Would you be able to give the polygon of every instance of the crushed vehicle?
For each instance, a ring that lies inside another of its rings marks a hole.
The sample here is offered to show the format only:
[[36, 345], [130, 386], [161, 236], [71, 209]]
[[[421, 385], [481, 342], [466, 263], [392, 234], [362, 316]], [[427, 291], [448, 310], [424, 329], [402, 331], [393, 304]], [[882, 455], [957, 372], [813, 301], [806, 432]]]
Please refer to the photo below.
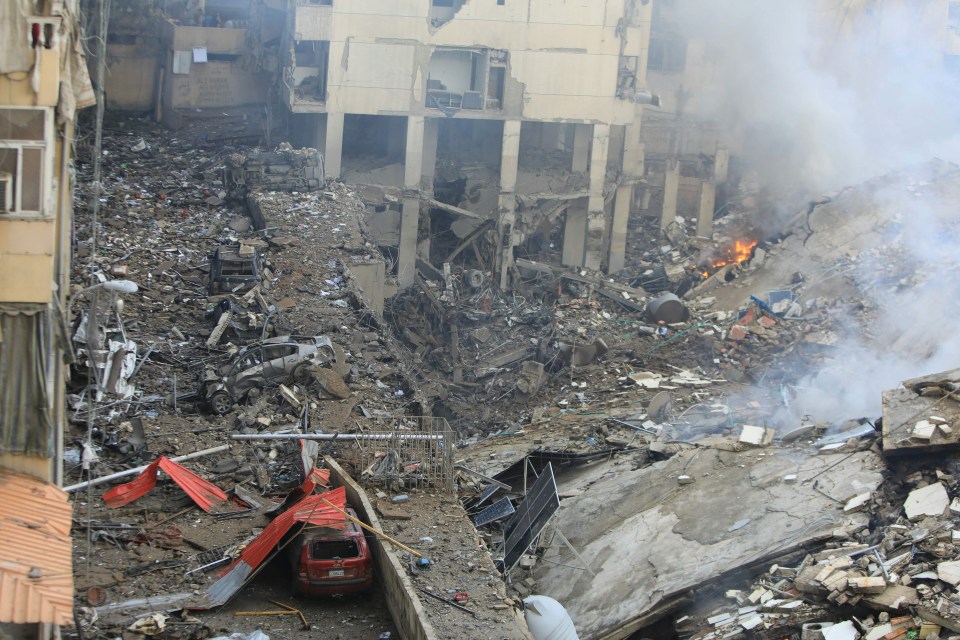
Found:
[[[347, 520], [342, 527], [311, 527], [307, 533], [300, 534], [291, 545], [294, 576], [293, 587], [295, 593], [307, 595], [331, 595], [353, 593], [369, 589], [373, 583], [373, 563], [371, 553], [363, 531], [355, 522]], [[356, 519], [357, 513], [348, 506], [345, 511]]]
[[258, 253], [254, 250], [247, 254], [240, 246], [229, 246], [221, 245], [211, 257], [210, 262], [209, 291], [210, 295], [216, 295], [220, 293], [235, 293], [248, 291], [261, 282], [262, 272]]
[[259, 389], [270, 384], [284, 384], [292, 381], [305, 382], [309, 380], [309, 368], [314, 365], [327, 365], [336, 358], [331, 339], [325, 336], [286, 336], [275, 337], [251, 344], [238, 351], [229, 361], [219, 367], [209, 366], [205, 370], [201, 387], [201, 395], [214, 413], [222, 415], [230, 411], [236, 403], [245, 397], [251, 389]]

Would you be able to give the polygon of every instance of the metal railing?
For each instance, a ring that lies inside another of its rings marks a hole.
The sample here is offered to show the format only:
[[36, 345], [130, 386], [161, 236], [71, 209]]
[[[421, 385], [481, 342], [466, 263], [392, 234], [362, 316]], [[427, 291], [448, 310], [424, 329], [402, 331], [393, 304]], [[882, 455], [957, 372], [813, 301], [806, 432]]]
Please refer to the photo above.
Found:
[[389, 418], [370, 418], [365, 424], [371, 428], [361, 431], [365, 438], [355, 440], [352, 446], [342, 451], [341, 455], [349, 460], [356, 470], [356, 479], [365, 486], [374, 485], [386, 486], [399, 490], [405, 487], [416, 488], [423, 485], [454, 490], [454, 474], [453, 465], [455, 441], [453, 431], [445, 418], [424, 416], [404, 416]]

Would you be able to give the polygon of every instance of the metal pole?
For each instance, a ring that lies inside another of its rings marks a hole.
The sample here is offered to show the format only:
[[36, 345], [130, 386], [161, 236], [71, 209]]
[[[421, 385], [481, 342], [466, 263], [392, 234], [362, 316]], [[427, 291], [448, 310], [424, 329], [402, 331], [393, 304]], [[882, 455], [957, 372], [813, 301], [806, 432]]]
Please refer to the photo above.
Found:
[[300, 434], [288, 433], [267, 433], [265, 434], [235, 434], [230, 436], [232, 440], [322, 440], [326, 441], [341, 440], [375, 440], [379, 441], [402, 440], [444, 440], [444, 435], [410, 434], [397, 435], [385, 434], [337, 434], [315, 433]]
[[[97, 478], [93, 480], [72, 485], [62, 488], [66, 492], [70, 492], [91, 486], [102, 484], [117, 479], [137, 474], [146, 469], [150, 465], [143, 465], [138, 467]], [[229, 449], [231, 445], [219, 445], [221, 446], [206, 449], [189, 454], [172, 458], [169, 459], [174, 462], [181, 462], [224, 451]]]

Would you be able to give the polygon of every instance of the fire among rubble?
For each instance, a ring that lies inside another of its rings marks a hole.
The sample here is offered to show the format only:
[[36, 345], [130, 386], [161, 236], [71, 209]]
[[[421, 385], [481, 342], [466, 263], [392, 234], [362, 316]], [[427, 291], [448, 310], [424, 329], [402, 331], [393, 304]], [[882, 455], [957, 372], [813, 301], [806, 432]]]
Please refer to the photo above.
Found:
[[754, 240], [736, 240], [734, 244], [730, 246], [711, 260], [707, 262], [707, 268], [703, 270], [702, 275], [705, 278], [720, 268], [730, 264], [740, 264], [750, 259], [753, 254], [753, 249], [757, 246], [758, 242]]

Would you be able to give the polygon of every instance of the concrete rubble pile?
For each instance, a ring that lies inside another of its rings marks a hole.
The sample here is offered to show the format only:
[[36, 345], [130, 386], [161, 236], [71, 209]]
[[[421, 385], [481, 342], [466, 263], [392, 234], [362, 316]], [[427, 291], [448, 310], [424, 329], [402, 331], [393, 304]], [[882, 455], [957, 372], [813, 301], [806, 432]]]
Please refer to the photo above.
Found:
[[[208, 149], [202, 119], [165, 138], [144, 121], [124, 120], [110, 125], [97, 254], [81, 242], [74, 280], [80, 288], [99, 276], [137, 283], [109, 322], [120, 321], [131, 364], [107, 394], [86, 395], [98, 378], [77, 368], [73, 382], [74, 421], [67, 448], [67, 480], [80, 505], [74, 533], [78, 591], [91, 629], [116, 633], [149, 615], [172, 615], [160, 604], [118, 614], [120, 604], [159, 595], [205, 591], [220, 568], [269, 523], [269, 514], [306, 480], [304, 460], [328, 456], [364, 486], [383, 532], [421, 553], [395, 552], [396, 565], [420, 598], [425, 621], [458, 637], [525, 637], [516, 621], [522, 598], [539, 591], [565, 604], [583, 637], [619, 637], [668, 627], [682, 638], [798, 637], [806, 625], [819, 625], [822, 638], [892, 638], [960, 631], [954, 499], [959, 497], [953, 461], [890, 457], [893, 448], [940, 456], [954, 441], [956, 371], [911, 380], [884, 396], [884, 420], [854, 414], [834, 423], [795, 413], [809, 374], [833, 362], [851, 326], [868, 326], [880, 313], [871, 296], [922, 283], [922, 277], [889, 266], [903, 248], [895, 242], [853, 253], [832, 236], [837, 213], [829, 202], [813, 207], [786, 233], [727, 260], [739, 233], [704, 242], [675, 227], [656, 239], [619, 278], [557, 266], [549, 251], [516, 258], [509, 290], [499, 290], [489, 272], [465, 260], [434, 266], [420, 259], [413, 287], [393, 295], [387, 258], [362, 225], [370, 216], [360, 191], [341, 183], [296, 183], [289, 192], [246, 186], [241, 197], [224, 182], [223, 163], [242, 168], [253, 157], [257, 176], [267, 176], [262, 152]], [[167, 482], [116, 511], [103, 504], [101, 486], [83, 483], [152, 463], [162, 455], [178, 462], [231, 497], [230, 509], [199, 514], [177, 486]], [[556, 470], [561, 506], [505, 584], [494, 564], [507, 517], [548, 462]], [[329, 353], [293, 375], [293, 365], [214, 408], [206, 378], [278, 343], [329, 339]], [[162, 634], [144, 622], [128, 634], [200, 638], [208, 625], [229, 629], [233, 604], [223, 611], [165, 619]], [[359, 626], [395, 631], [381, 596], [347, 606]], [[320, 624], [343, 618], [343, 609], [300, 603]], [[285, 597], [274, 583], [256, 581], [247, 589], [262, 601]], [[867, 255], [886, 266], [858, 279], [852, 267]], [[504, 511], [479, 525], [470, 519], [496, 502]], [[406, 446], [425, 434], [442, 439], [442, 448]], [[74, 343], [88, 345], [80, 318], [71, 318]], [[239, 269], [217, 273], [217, 249]], [[89, 237], [89, 216], [81, 210], [77, 238]], [[296, 630], [280, 620], [270, 628], [281, 636]], [[940, 166], [942, 180], [954, 180], [955, 170]], [[306, 446], [301, 432], [325, 438]]]
[[[147, 122], [130, 119], [111, 123], [113, 134], [105, 137], [105, 195], [100, 212], [102, 228], [96, 255], [82, 254], [76, 263], [78, 289], [95, 273], [137, 283], [139, 291], [116, 295], [124, 304], [116, 315], [128, 337], [137, 341], [130, 394], [106, 394], [92, 402], [83, 395], [88, 376], [75, 374], [77, 408], [67, 442], [66, 484], [83, 508], [74, 530], [78, 595], [88, 633], [103, 631], [153, 637], [202, 638], [213, 628], [236, 628], [230, 608], [193, 617], [161, 602], [182, 593], [206, 591], [222, 568], [270, 521], [269, 514], [304, 481], [304, 458], [331, 454], [357, 478], [363, 477], [365, 452], [391, 454], [391, 447], [362, 447], [350, 439], [322, 442], [307, 449], [298, 439], [233, 441], [231, 435], [274, 435], [302, 431], [328, 434], [404, 430], [428, 411], [411, 372], [410, 354], [394, 343], [381, 317], [383, 257], [362, 236], [359, 200], [350, 188], [336, 183], [317, 190], [285, 192], [251, 189], [244, 200], [230, 199], [222, 182], [223, 152], [206, 153], [202, 121], [171, 135], [159, 136]], [[515, 602], [506, 598], [503, 585], [463, 515], [463, 538], [434, 535], [430, 564], [418, 583], [439, 593], [454, 585], [469, 593], [477, 618], [457, 613], [445, 627], [464, 626], [461, 637], [477, 637], [477, 628], [500, 628], [499, 638], [519, 634]], [[243, 348], [285, 336], [330, 336], [333, 352], [329, 362], [311, 366], [306, 377], [260, 383], [221, 416], [213, 412], [203, 391], [204, 371], [234, 362]], [[111, 509], [101, 501], [107, 478], [135, 471], [162, 456], [177, 460], [245, 506], [199, 515], [178, 488], [167, 482], [127, 506]], [[370, 601], [304, 603], [299, 606], [319, 629], [341, 624], [370, 626], [373, 637], [397, 630], [380, 590]], [[424, 535], [395, 534], [414, 547], [431, 532], [430, 513], [448, 527], [452, 521], [438, 514], [450, 508], [430, 503], [430, 481], [401, 477], [398, 484], [380, 484], [412, 494], [408, 506], [424, 519]], [[257, 257], [259, 272], [256, 281], [234, 286], [228, 275], [216, 289], [209, 285], [217, 247], [234, 247], [238, 258]], [[289, 580], [273, 595], [269, 582], [248, 587], [270, 609], [269, 598], [288, 600]], [[460, 581], [456, 556], [464, 545], [476, 549], [470, 558], [475, 580]], [[268, 626], [281, 635], [296, 630], [286, 618]], [[78, 237], [88, 236], [89, 215], [80, 210]], [[251, 207], [267, 223], [254, 230]], [[448, 607], [439, 602], [433, 615], [449, 616]], [[161, 623], [136, 623], [159, 615]], [[87, 344], [82, 332], [74, 339]]]

